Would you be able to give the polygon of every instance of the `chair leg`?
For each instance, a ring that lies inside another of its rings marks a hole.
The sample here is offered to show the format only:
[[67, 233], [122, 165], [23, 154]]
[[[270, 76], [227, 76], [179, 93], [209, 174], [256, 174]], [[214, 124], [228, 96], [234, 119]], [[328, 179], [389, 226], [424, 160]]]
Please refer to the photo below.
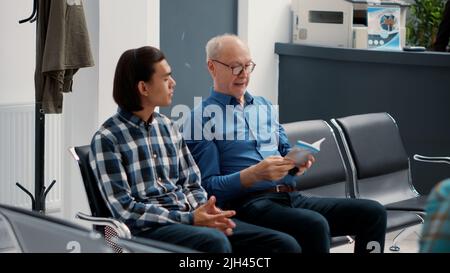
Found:
[[398, 234], [394, 237], [392, 245], [389, 248], [390, 251], [396, 252], [400, 251], [400, 246], [399, 248], [398, 244], [411, 234], [416, 233], [414, 234], [418, 234], [419, 233], [422, 226], [422, 224], [417, 225], [413, 226], [401, 230]]

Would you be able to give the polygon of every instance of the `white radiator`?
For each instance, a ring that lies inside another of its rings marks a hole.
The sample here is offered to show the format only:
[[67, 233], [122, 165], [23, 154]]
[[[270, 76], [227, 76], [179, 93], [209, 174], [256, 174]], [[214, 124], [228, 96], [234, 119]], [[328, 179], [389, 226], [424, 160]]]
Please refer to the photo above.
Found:
[[[34, 177], [35, 131], [34, 104], [23, 104], [21, 105], [0, 105], [0, 203], [15, 206], [31, 209], [31, 201], [27, 194], [26, 194], [14, 184], [18, 182], [31, 192], [34, 196], [34, 185], [35, 181]], [[61, 210], [62, 182], [62, 128], [61, 115], [51, 114], [45, 116], [45, 160], [44, 181], [46, 188], [55, 179], [56, 183], [47, 195], [46, 202], [46, 208], [48, 212], [53, 212]]]

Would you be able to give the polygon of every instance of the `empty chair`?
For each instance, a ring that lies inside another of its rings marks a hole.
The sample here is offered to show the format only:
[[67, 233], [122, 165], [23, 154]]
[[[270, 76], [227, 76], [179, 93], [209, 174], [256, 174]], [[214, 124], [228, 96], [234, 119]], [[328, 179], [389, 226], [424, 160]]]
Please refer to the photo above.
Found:
[[[311, 143], [325, 137], [326, 139], [322, 144], [320, 152], [315, 155], [316, 162], [306, 174], [297, 178], [297, 188], [305, 195], [324, 197], [351, 198], [355, 198], [353, 182], [352, 178], [354, 174], [345, 166], [350, 165], [345, 163], [347, 156], [343, 156], [335, 135], [333, 129], [324, 120], [313, 120], [311, 121], [302, 121], [285, 124], [283, 125], [291, 145], [294, 145], [297, 140], [301, 140]], [[389, 232], [401, 230], [399, 234], [404, 234], [403, 229], [422, 223], [422, 219], [415, 214], [398, 211], [388, 211], [387, 216], [387, 231]], [[394, 240], [394, 244], [390, 249], [398, 249], [397, 243], [403, 238], [400, 236]], [[343, 242], [341, 238], [333, 238], [333, 246], [337, 245]]]
[[[20, 208], [0, 204], [0, 254], [5, 253], [112, 253], [113, 250], [99, 233], [65, 220], [56, 218]], [[180, 248], [167, 244], [150, 240], [117, 238], [114, 242], [128, 253], [144, 253], [179, 252]]]
[[112, 251], [106, 244], [102, 237], [98, 233], [64, 220], [48, 216], [32, 211], [0, 204], [0, 253], [97, 253], [107, 253]]
[[353, 189], [351, 194], [355, 197], [376, 200], [385, 206], [388, 212], [388, 231], [401, 230], [399, 234], [394, 238], [394, 242], [390, 249], [394, 251], [399, 251], [397, 243], [412, 232], [418, 233], [419, 225], [423, 223], [423, 218], [426, 196], [422, 196], [415, 190], [411, 180], [410, 165], [396, 122], [388, 113], [372, 113], [345, 117], [332, 120], [333, 125], [338, 129], [351, 170]]
[[353, 174], [352, 176], [354, 188], [353, 189], [355, 197], [377, 200], [391, 210], [401, 210], [423, 212], [426, 200], [426, 196], [421, 196], [414, 188], [411, 177], [410, 164], [408, 156], [403, 145], [399, 130], [395, 121], [388, 113], [375, 113], [371, 114], [356, 115], [332, 120], [332, 122], [338, 129], [342, 137], [343, 144], [345, 148]]

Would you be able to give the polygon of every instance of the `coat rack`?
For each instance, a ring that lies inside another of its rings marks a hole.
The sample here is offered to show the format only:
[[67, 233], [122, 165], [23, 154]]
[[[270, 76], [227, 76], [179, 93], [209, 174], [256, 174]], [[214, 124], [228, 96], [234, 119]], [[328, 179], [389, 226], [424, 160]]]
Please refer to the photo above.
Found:
[[[46, 189], [44, 181], [45, 151], [45, 113], [42, 106], [42, 102], [36, 102], [35, 105], [35, 192], [34, 196], [24, 187], [19, 183], [17, 181], [16, 185], [22, 190], [31, 198], [32, 204], [32, 210], [42, 213], [45, 213], [45, 200], [48, 193], [53, 186], [57, 182], [54, 179], [47, 189]], [[28, 22], [32, 23], [37, 20], [39, 5], [39, 0], [33, 0], [33, 10], [31, 15], [27, 18], [19, 21], [19, 25]]]
[[19, 25], [20, 24], [28, 22], [32, 23], [36, 21], [37, 17], [38, 4], [38, 0], [33, 0], [33, 10], [31, 15], [27, 18], [19, 21]]

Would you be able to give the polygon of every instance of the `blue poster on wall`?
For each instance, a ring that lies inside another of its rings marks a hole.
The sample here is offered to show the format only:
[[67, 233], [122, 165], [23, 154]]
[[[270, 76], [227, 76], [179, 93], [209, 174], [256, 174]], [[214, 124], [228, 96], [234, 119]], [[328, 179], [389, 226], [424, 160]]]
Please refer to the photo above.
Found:
[[400, 37], [400, 7], [368, 7], [367, 13], [368, 23], [368, 49], [383, 50], [401, 50]]

